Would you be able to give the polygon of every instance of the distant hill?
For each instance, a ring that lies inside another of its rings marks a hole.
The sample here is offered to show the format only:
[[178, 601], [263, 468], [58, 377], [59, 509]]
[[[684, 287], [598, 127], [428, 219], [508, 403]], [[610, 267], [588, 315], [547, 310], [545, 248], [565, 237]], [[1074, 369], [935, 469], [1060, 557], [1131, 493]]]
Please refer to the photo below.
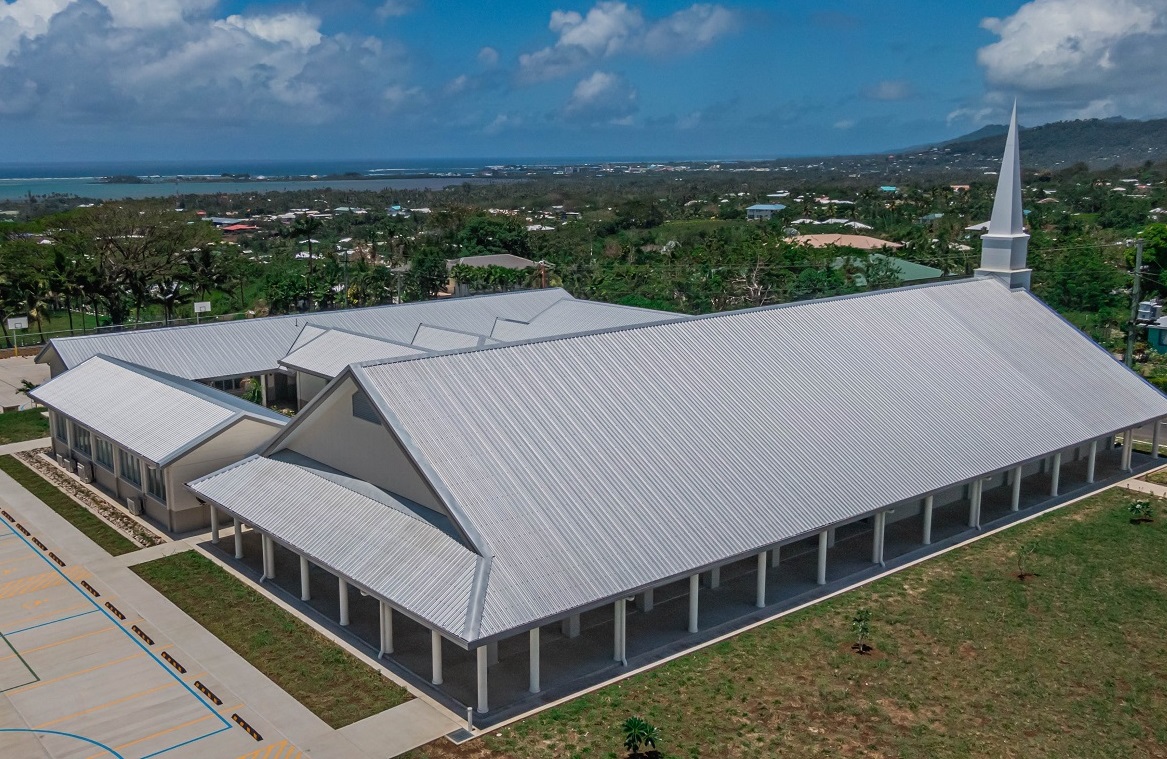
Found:
[[[1021, 147], [1024, 163], [1030, 168], [1060, 169], [1082, 161], [1097, 169], [1118, 165], [1127, 166], [1140, 165], [1149, 159], [1156, 162], [1167, 160], [1167, 119], [1142, 121], [1113, 118], [1055, 122], [1032, 128], [1022, 128]], [[1002, 125], [988, 125], [970, 134], [937, 145], [955, 155], [963, 155], [970, 158], [999, 159], [1004, 147], [1006, 127]]]

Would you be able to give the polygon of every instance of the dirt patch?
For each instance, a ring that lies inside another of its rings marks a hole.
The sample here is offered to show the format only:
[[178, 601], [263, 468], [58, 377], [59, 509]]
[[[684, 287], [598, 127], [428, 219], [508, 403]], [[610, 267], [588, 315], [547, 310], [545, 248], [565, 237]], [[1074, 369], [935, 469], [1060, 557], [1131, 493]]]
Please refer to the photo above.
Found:
[[145, 547], [162, 544], [166, 541], [160, 536], [142, 525], [116, 506], [95, 495], [77, 480], [49, 461], [46, 457], [51, 455], [51, 448], [31, 451], [19, 452], [13, 455], [59, 490], [136, 544]]
[[859, 643], [846, 642], [839, 646], [840, 650], [850, 655], [872, 660], [879, 660], [887, 658], [887, 653], [868, 643], [864, 643], [861, 648]]

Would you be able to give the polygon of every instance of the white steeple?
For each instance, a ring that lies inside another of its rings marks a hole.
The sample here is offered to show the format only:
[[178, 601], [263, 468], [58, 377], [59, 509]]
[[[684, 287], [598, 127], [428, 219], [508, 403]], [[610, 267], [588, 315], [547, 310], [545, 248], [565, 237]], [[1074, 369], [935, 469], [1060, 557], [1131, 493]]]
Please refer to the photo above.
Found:
[[982, 238], [982, 265], [975, 271], [978, 277], [994, 276], [999, 278], [1012, 288], [1030, 288], [1031, 270], [1026, 265], [1029, 235], [1024, 231], [1024, 220], [1018, 137], [1017, 106], [1015, 102], [1008, 131], [989, 230]]

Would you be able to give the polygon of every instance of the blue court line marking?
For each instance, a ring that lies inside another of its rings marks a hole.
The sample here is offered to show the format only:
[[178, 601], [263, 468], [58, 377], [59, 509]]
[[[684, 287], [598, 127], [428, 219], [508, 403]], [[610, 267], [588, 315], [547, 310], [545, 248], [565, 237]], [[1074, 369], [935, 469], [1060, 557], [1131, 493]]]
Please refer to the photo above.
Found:
[[[228, 730], [232, 724], [201, 698], [193, 688], [186, 683], [143, 643], [117, 622], [113, 616], [102, 607], [98, 605], [97, 601], [86, 593], [70, 578], [62, 572], [60, 568], [34, 547], [32, 543], [22, 535], [16, 532], [10, 523], [3, 522], [4, 526], [8, 528], [9, 532], [25, 543], [28, 548], [54, 571], [58, 573], [76, 592], [84, 598], [101, 613], [134, 644], [138, 647], [166, 673], [195, 698], [196, 702], [208, 709]], [[211, 733], [193, 740], [198, 740], [217, 733]], [[115, 757], [122, 759], [119, 754], [114, 753]]]
[[9, 636], [31, 630], [69, 620], [79, 617], [95, 613], [98, 610], [94, 609], [89, 611], [58, 619], [5, 633], [0, 633]]
[[231, 727], [227, 726], [208, 734], [191, 739], [162, 750], [152, 753], [140, 758], [143, 759], [149, 759], [170, 751], [212, 736], [231, 729]]
[[125, 757], [109, 747], [94, 740], [78, 735], [61, 731], [32, 729], [24, 728], [0, 728], [0, 733], [7, 732], [25, 732], [29, 733], [61, 736], [76, 739], [88, 744], [93, 745], [109, 753], [116, 759], [125, 759]]

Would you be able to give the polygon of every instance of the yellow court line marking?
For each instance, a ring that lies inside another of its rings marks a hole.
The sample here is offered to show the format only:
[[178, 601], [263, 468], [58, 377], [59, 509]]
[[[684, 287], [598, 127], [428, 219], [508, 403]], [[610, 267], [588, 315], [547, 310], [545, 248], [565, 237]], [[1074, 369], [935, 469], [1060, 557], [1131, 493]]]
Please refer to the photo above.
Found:
[[250, 753], [241, 756], [236, 759], [296, 759], [303, 754], [285, 738], [266, 747], [258, 749]]
[[[79, 635], [77, 636], [37, 647], [26, 649], [21, 649], [20, 653], [25, 655], [69, 643], [117, 629], [111, 626]], [[14, 654], [0, 658], [0, 662], [10, 659], [15, 658], [18, 654]]]
[[[143, 737], [134, 740], [114, 747], [120, 750], [182, 729], [217, 716], [211, 712], [205, 715], [189, 721]], [[108, 752], [102, 752], [94, 755], [94, 757], [100, 757], [105, 756]]]
[[141, 651], [125, 657], [93, 666], [89, 668], [48, 680], [44, 680], [22, 687], [8, 691], [12, 694], [20, 694], [47, 685], [59, 682], [84, 674], [140, 657], [145, 656], [145, 652]]
[[72, 606], [54, 610], [42, 614], [29, 617], [10, 623], [6, 626], [12, 629], [22, 629], [28, 625], [28, 623], [41, 619], [59, 614], [63, 614], [83, 608], [89, 608], [91, 605], [87, 603], [82, 603]]
[[51, 571], [12, 581], [0, 585], [0, 599], [9, 599], [40, 590], [65, 584], [65, 578], [55, 571]]
[[41, 729], [69, 720], [99, 711], [169, 688], [176, 686], [177, 682], [171, 682], [147, 690], [126, 696], [71, 714], [37, 725], [35, 729]]

